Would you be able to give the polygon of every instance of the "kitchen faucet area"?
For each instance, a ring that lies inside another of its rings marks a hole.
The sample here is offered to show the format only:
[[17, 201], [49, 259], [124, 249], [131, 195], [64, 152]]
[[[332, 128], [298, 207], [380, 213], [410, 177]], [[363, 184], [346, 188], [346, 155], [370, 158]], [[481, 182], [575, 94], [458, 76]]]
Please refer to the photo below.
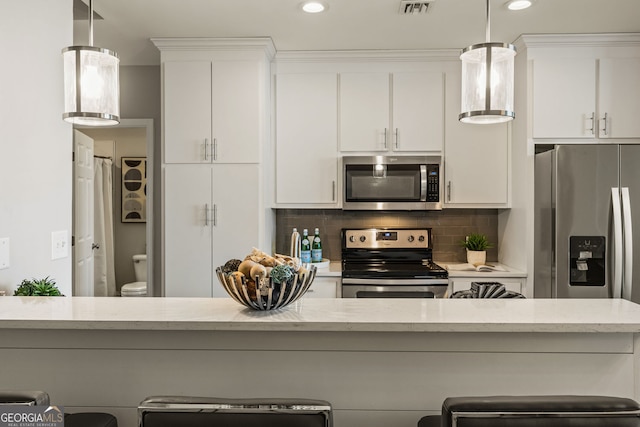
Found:
[[303, 427], [404, 427], [509, 426], [640, 425], [640, 249], [639, 245], [640, 179], [640, 1], [611, 0], [604, 10], [596, 0], [430, 0], [426, 1], [374, 0], [160, 2], [151, 0], [35, 0], [0, 3], [0, 24], [6, 61], [0, 73], [0, 346], [0, 427], [133, 427], [268, 426]]

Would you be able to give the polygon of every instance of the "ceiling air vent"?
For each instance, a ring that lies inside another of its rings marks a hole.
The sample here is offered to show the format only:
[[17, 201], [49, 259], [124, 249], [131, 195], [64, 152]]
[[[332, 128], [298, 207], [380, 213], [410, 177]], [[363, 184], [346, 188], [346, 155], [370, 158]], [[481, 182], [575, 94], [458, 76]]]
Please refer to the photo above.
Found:
[[403, 15], [422, 14], [426, 13], [432, 6], [434, 0], [426, 1], [414, 1], [402, 0], [400, 3], [399, 14]]

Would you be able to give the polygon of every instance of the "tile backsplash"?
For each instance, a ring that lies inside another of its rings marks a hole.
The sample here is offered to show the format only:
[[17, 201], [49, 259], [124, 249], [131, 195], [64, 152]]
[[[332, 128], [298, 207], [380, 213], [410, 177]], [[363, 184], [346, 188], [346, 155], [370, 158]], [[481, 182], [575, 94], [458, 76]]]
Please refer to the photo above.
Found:
[[434, 261], [439, 262], [466, 262], [466, 251], [459, 243], [470, 233], [475, 232], [485, 234], [493, 245], [487, 252], [487, 261], [497, 261], [498, 213], [497, 209], [448, 209], [440, 211], [401, 212], [397, 211], [380, 212], [374, 211], [345, 211], [337, 209], [277, 209], [276, 214], [276, 253], [289, 254], [291, 232], [295, 226], [302, 235], [302, 229], [307, 228], [312, 235], [315, 227], [319, 228], [323, 244], [323, 256], [334, 261], [341, 260], [341, 228], [394, 227], [432, 227]]

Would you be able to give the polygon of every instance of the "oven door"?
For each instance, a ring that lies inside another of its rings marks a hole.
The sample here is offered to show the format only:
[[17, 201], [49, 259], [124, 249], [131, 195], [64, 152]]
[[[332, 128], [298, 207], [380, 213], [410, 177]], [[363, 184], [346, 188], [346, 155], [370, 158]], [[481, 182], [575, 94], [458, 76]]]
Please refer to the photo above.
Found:
[[448, 286], [448, 279], [370, 279], [342, 278], [342, 298], [444, 298], [446, 294]]

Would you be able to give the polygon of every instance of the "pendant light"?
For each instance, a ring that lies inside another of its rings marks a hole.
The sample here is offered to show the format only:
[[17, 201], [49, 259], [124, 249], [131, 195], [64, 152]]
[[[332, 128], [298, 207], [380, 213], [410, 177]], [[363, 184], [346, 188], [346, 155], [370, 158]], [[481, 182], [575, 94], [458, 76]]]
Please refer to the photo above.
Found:
[[106, 126], [118, 124], [120, 120], [119, 115], [119, 59], [116, 53], [110, 50], [93, 46], [93, 1], [89, 0], [89, 46], [70, 46], [62, 50], [64, 65], [64, 89], [65, 97], [63, 119], [68, 122], [76, 124], [92, 126]]
[[516, 48], [511, 44], [495, 42], [490, 42], [490, 0], [486, 0], [486, 42], [464, 48], [460, 56], [462, 63], [462, 92], [461, 107], [462, 111], [459, 116], [459, 120], [464, 123], [483, 124], [501, 123], [512, 120], [515, 116], [514, 107], [514, 60], [516, 53]]

